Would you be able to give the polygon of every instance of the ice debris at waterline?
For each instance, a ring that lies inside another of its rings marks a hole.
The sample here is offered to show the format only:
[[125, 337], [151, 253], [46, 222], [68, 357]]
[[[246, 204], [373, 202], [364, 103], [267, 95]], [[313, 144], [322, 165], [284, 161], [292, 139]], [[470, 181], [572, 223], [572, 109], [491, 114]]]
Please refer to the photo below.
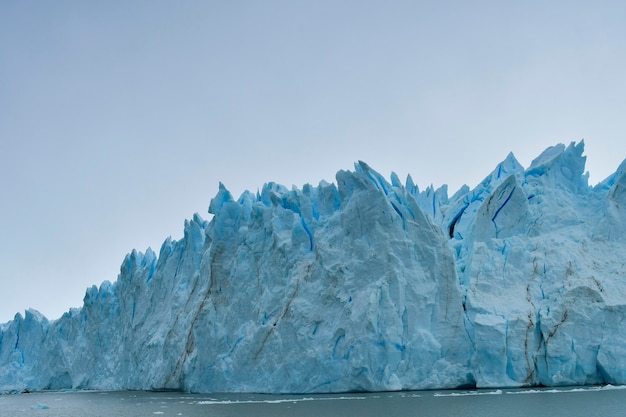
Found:
[[222, 184], [208, 211], [215, 215], [209, 223], [197, 215], [185, 223], [183, 240], [165, 240], [158, 256], [149, 248], [145, 254], [134, 251], [125, 258], [117, 281], [88, 289], [82, 309], [74, 309], [52, 322], [32, 309], [0, 327], [0, 391], [76, 388], [101, 389], [179, 389], [197, 392], [326, 392], [469, 387], [559, 386], [626, 382], [626, 242], [626, 162], [615, 173], [594, 187], [589, 186], [582, 143], [550, 147], [524, 169], [511, 154], [473, 190], [465, 186], [449, 198], [445, 187], [420, 191], [409, 176], [403, 185], [394, 173], [389, 181], [360, 161], [353, 172], [339, 171], [335, 183], [290, 190], [270, 182], [257, 194], [246, 192], [236, 201]]

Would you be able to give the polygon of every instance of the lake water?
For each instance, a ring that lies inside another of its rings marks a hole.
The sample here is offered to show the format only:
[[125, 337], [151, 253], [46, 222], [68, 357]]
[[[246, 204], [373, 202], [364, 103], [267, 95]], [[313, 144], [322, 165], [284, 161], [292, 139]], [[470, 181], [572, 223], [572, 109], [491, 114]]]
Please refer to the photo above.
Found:
[[188, 416], [272, 417], [293, 416], [303, 417], [340, 416], [360, 417], [427, 416], [465, 417], [516, 416], [585, 417], [596, 416], [609, 417], [626, 415], [626, 387], [608, 387], [459, 391], [423, 391], [409, 392], [319, 395], [193, 394], [174, 392], [96, 392], [92, 391], [70, 392], [49, 392], [12, 395], [0, 395], [0, 417], [31, 416], [78, 417], [143, 416]]

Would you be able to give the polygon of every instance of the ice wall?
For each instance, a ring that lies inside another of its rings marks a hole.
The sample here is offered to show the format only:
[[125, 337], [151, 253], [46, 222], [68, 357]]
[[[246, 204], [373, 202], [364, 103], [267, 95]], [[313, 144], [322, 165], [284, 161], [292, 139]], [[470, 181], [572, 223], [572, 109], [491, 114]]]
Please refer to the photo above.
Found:
[[472, 191], [466, 186], [449, 198], [445, 187], [420, 191], [410, 177], [403, 185], [394, 173], [389, 182], [361, 161], [352, 172], [339, 171], [335, 183], [290, 190], [270, 182], [257, 194], [246, 192], [236, 201], [222, 184], [210, 205], [213, 220], [206, 222], [197, 215], [185, 223], [185, 237], [179, 241], [166, 240], [159, 253], [134, 251], [125, 258], [117, 281], [88, 289], [83, 305], [51, 323], [33, 309], [0, 326], [0, 391], [72, 388], [125, 389], [179, 389], [193, 391], [315, 392], [509, 386], [626, 383], [625, 315], [626, 287], [623, 281], [626, 217], [626, 163], [597, 187], [588, 186], [582, 143], [550, 147], [525, 170], [511, 154]]

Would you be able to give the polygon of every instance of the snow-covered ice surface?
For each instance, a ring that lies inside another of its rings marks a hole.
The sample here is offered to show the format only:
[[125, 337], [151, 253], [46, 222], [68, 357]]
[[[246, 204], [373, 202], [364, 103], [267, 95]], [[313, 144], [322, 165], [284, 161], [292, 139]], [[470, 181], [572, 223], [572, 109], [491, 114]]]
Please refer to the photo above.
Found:
[[32, 309], [0, 327], [0, 391], [59, 389], [179, 389], [196, 392], [246, 392], [297, 393], [480, 387], [558, 386], [626, 383], [626, 284], [624, 280], [626, 245], [626, 162], [608, 179], [593, 187], [588, 186], [582, 143], [550, 147], [524, 169], [511, 154], [472, 191], [466, 186], [449, 198], [446, 187], [420, 191], [409, 176], [403, 185], [394, 173], [388, 181], [364, 163], [357, 163], [353, 172], [339, 171], [335, 183], [290, 190], [270, 182], [257, 194], [246, 192], [236, 201], [222, 184], [209, 209], [214, 216], [209, 223], [196, 214], [187, 222], [181, 241], [166, 240], [158, 253], [134, 251], [124, 259], [117, 281], [88, 289], [81, 309], [74, 309], [52, 322]]

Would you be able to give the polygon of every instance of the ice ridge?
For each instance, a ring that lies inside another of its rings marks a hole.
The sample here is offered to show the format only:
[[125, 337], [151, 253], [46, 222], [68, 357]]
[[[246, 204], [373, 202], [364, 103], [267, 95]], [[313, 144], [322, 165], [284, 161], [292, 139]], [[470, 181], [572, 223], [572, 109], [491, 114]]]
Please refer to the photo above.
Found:
[[585, 167], [584, 143], [549, 147], [525, 170], [511, 153], [474, 189], [465, 186], [449, 198], [447, 187], [419, 189], [409, 175], [403, 184], [394, 172], [388, 181], [362, 161], [351, 171], [339, 171], [333, 184], [306, 185], [299, 189], [268, 183], [258, 193], [245, 192], [236, 200], [222, 183], [210, 204], [211, 222], [196, 215], [185, 222], [182, 240], [166, 239], [158, 253], [132, 251], [122, 263], [117, 280], [87, 289], [81, 309], [73, 309], [51, 322], [33, 309], [0, 326], [0, 391], [59, 389], [178, 389], [197, 392], [328, 392], [473, 387], [547, 386], [626, 383], [626, 288], [623, 280], [626, 221], [626, 162], [596, 187], [589, 187]]

